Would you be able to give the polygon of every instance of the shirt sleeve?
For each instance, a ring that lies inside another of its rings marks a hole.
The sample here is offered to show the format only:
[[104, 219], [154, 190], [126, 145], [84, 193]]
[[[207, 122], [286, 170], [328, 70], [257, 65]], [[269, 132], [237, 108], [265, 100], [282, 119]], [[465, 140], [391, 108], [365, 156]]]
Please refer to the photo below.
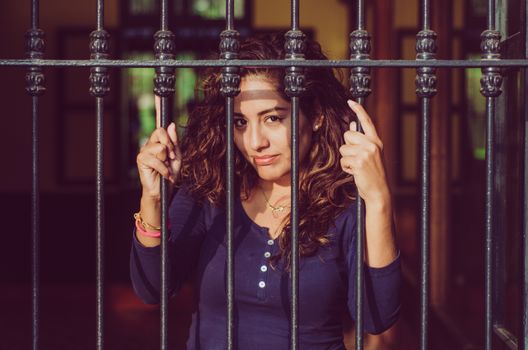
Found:
[[[389, 265], [379, 268], [375, 268], [364, 265], [363, 314], [363, 323], [365, 331], [372, 334], [379, 334], [390, 328], [396, 321], [398, 317], [400, 308], [401, 261], [399, 252], [398, 255]], [[344, 223], [344, 229], [348, 237], [344, 241], [347, 247], [345, 253], [347, 263], [348, 285], [348, 308], [352, 319], [355, 319], [356, 313], [356, 245], [357, 241], [356, 218], [356, 210], [347, 210], [348, 216]]]
[[[190, 276], [196, 266], [199, 257], [201, 245], [205, 234], [204, 213], [204, 205], [196, 201], [186, 189], [182, 186], [174, 196], [169, 209], [168, 271], [168, 292], [170, 296], [175, 294]], [[160, 268], [161, 251], [160, 247], [145, 247], [138, 241], [134, 229], [130, 258], [130, 277], [135, 292], [142, 301], [149, 304], [157, 304], [160, 300], [160, 283], [161, 279]]]

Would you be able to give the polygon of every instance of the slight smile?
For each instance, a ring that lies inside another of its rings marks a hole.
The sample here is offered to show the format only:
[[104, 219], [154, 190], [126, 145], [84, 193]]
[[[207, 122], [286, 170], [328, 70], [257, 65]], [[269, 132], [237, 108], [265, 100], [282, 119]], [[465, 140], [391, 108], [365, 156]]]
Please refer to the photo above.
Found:
[[254, 161], [257, 166], [263, 166], [270, 165], [277, 159], [279, 155], [269, 155], [271, 156], [267, 156], [253, 157]]

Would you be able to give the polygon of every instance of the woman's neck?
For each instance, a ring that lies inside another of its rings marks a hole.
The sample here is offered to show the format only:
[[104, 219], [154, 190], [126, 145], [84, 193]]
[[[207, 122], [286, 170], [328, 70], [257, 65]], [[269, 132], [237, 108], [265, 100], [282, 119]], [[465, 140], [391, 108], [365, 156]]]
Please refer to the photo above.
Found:
[[[258, 185], [257, 185], [270, 203], [289, 201], [291, 196], [291, 185], [289, 177], [288, 177], [287, 181], [267, 181], [260, 179]], [[258, 187], [256, 190], [259, 191]]]

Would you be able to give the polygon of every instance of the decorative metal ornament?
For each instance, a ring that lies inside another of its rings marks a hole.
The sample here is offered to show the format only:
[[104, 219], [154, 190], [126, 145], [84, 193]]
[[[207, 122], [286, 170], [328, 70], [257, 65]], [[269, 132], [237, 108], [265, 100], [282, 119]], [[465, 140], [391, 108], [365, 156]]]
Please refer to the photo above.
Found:
[[[93, 97], [104, 97], [109, 92], [110, 88], [109, 76], [107, 67], [93, 67], [90, 71], [90, 92]], [[90, 35], [90, 58], [98, 60], [108, 59], [109, 55], [109, 34], [104, 30], [95, 30]]]
[[[175, 69], [171, 67], [158, 67], [155, 69], [156, 75], [154, 79], [154, 90], [155, 94], [161, 97], [167, 97], [173, 95], [175, 90], [175, 74], [174, 76]], [[174, 39], [174, 34], [170, 31], [166, 31], [160, 30], [154, 34], [155, 41], [154, 52], [155, 50], [156, 59], [161, 60], [170, 60], [174, 59], [175, 46]]]
[[[432, 67], [419, 67], [417, 70], [417, 74], [415, 79], [416, 93], [420, 98], [430, 98], [437, 94], [436, 84], [437, 80], [436, 74], [436, 68]], [[417, 54], [416, 56], [416, 60], [435, 60], [437, 48], [436, 42], [437, 34], [431, 30], [422, 30], [417, 34], [416, 49]]]
[[[350, 80], [350, 91], [353, 98], [355, 99], [367, 97], [371, 92], [370, 83], [371, 81], [370, 68], [366, 67], [355, 67], [351, 69]], [[350, 60], [368, 60], [371, 47], [370, 42], [371, 38], [368, 32], [364, 30], [355, 30], [350, 35], [350, 49], [351, 51]]]
[[[240, 82], [239, 67], [224, 67], [222, 70], [220, 91], [224, 97], [234, 97], [238, 95], [240, 91]], [[221, 39], [219, 44], [220, 58], [226, 60], [237, 59], [240, 45], [239, 42], [239, 33], [234, 30], [225, 30], [220, 34]]]
[[[285, 92], [290, 97], [297, 97], [302, 95], [305, 91], [305, 81], [304, 68], [300, 67], [288, 67], [286, 70], [286, 74], [284, 78]], [[285, 35], [285, 44], [286, 60], [304, 60], [305, 42], [305, 36], [300, 30], [290, 30]]]
[[[44, 31], [40, 29], [31, 29], [26, 32], [26, 55], [31, 59], [42, 59], [45, 48]], [[33, 96], [41, 96], [45, 91], [45, 78], [41, 67], [34, 66], [29, 68], [25, 76], [26, 84], [26, 91]]]
[[[498, 97], [502, 92], [501, 88], [502, 82], [502, 77], [500, 67], [486, 67], [481, 69], [483, 74], [480, 80], [481, 84], [480, 92], [486, 97]], [[501, 36], [498, 31], [490, 30], [484, 30], [481, 35], [481, 42], [482, 60], [500, 60], [500, 42]]]

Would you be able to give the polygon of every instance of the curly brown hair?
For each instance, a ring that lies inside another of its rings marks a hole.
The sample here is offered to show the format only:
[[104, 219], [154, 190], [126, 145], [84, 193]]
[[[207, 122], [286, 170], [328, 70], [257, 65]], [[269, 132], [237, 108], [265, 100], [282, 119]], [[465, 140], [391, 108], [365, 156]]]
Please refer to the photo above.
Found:
[[[312, 122], [317, 116], [324, 115], [323, 123], [319, 130], [313, 134], [311, 148], [300, 169], [299, 214], [299, 251], [301, 256], [313, 255], [319, 247], [328, 242], [327, 232], [335, 219], [354, 198], [355, 190], [352, 177], [341, 170], [339, 148], [343, 142], [343, 135], [353, 117], [353, 113], [347, 106], [347, 92], [338, 80], [331, 68], [310, 68], [305, 71], [305, 85], [306, 91], [300, 99], [300, 107], [305, 116]], [[204, 200], [218, 206], [225, 206], [226, 140], [225, 100], [220, 91], [220, 70], [206, 70], [203, 82], [204, 100], [192, 111], [186, 127], [181, 146], [183, 156], [181, 180], [198, 200]], [[284, 34], [275, 34], [263, 37], [247, 39], [240, 44], [239, 59], [259, 60], [270, 59], [281, 59], [285, 58], [284, 41]], [[235, 155], [235, 185], [242, 199], [247, 199], [258, 180], [257, 173], [236, 148]], [[278, 92], [287, 101], [291, 100], [284, 92], [284, 70], [267, 68], [241, 68], [241, 77], [254, 76], [262, 77], [274, 83]], [[279, 239], [280, 252], [274, 261], [284, 257], [289, 265], [291, 242], [290, 238], [291, 224], [287, 216], [283, 232]], [[312, 40], [306, 40], [305, 59], [322, 60], [327, 59], [318, 43]]]

